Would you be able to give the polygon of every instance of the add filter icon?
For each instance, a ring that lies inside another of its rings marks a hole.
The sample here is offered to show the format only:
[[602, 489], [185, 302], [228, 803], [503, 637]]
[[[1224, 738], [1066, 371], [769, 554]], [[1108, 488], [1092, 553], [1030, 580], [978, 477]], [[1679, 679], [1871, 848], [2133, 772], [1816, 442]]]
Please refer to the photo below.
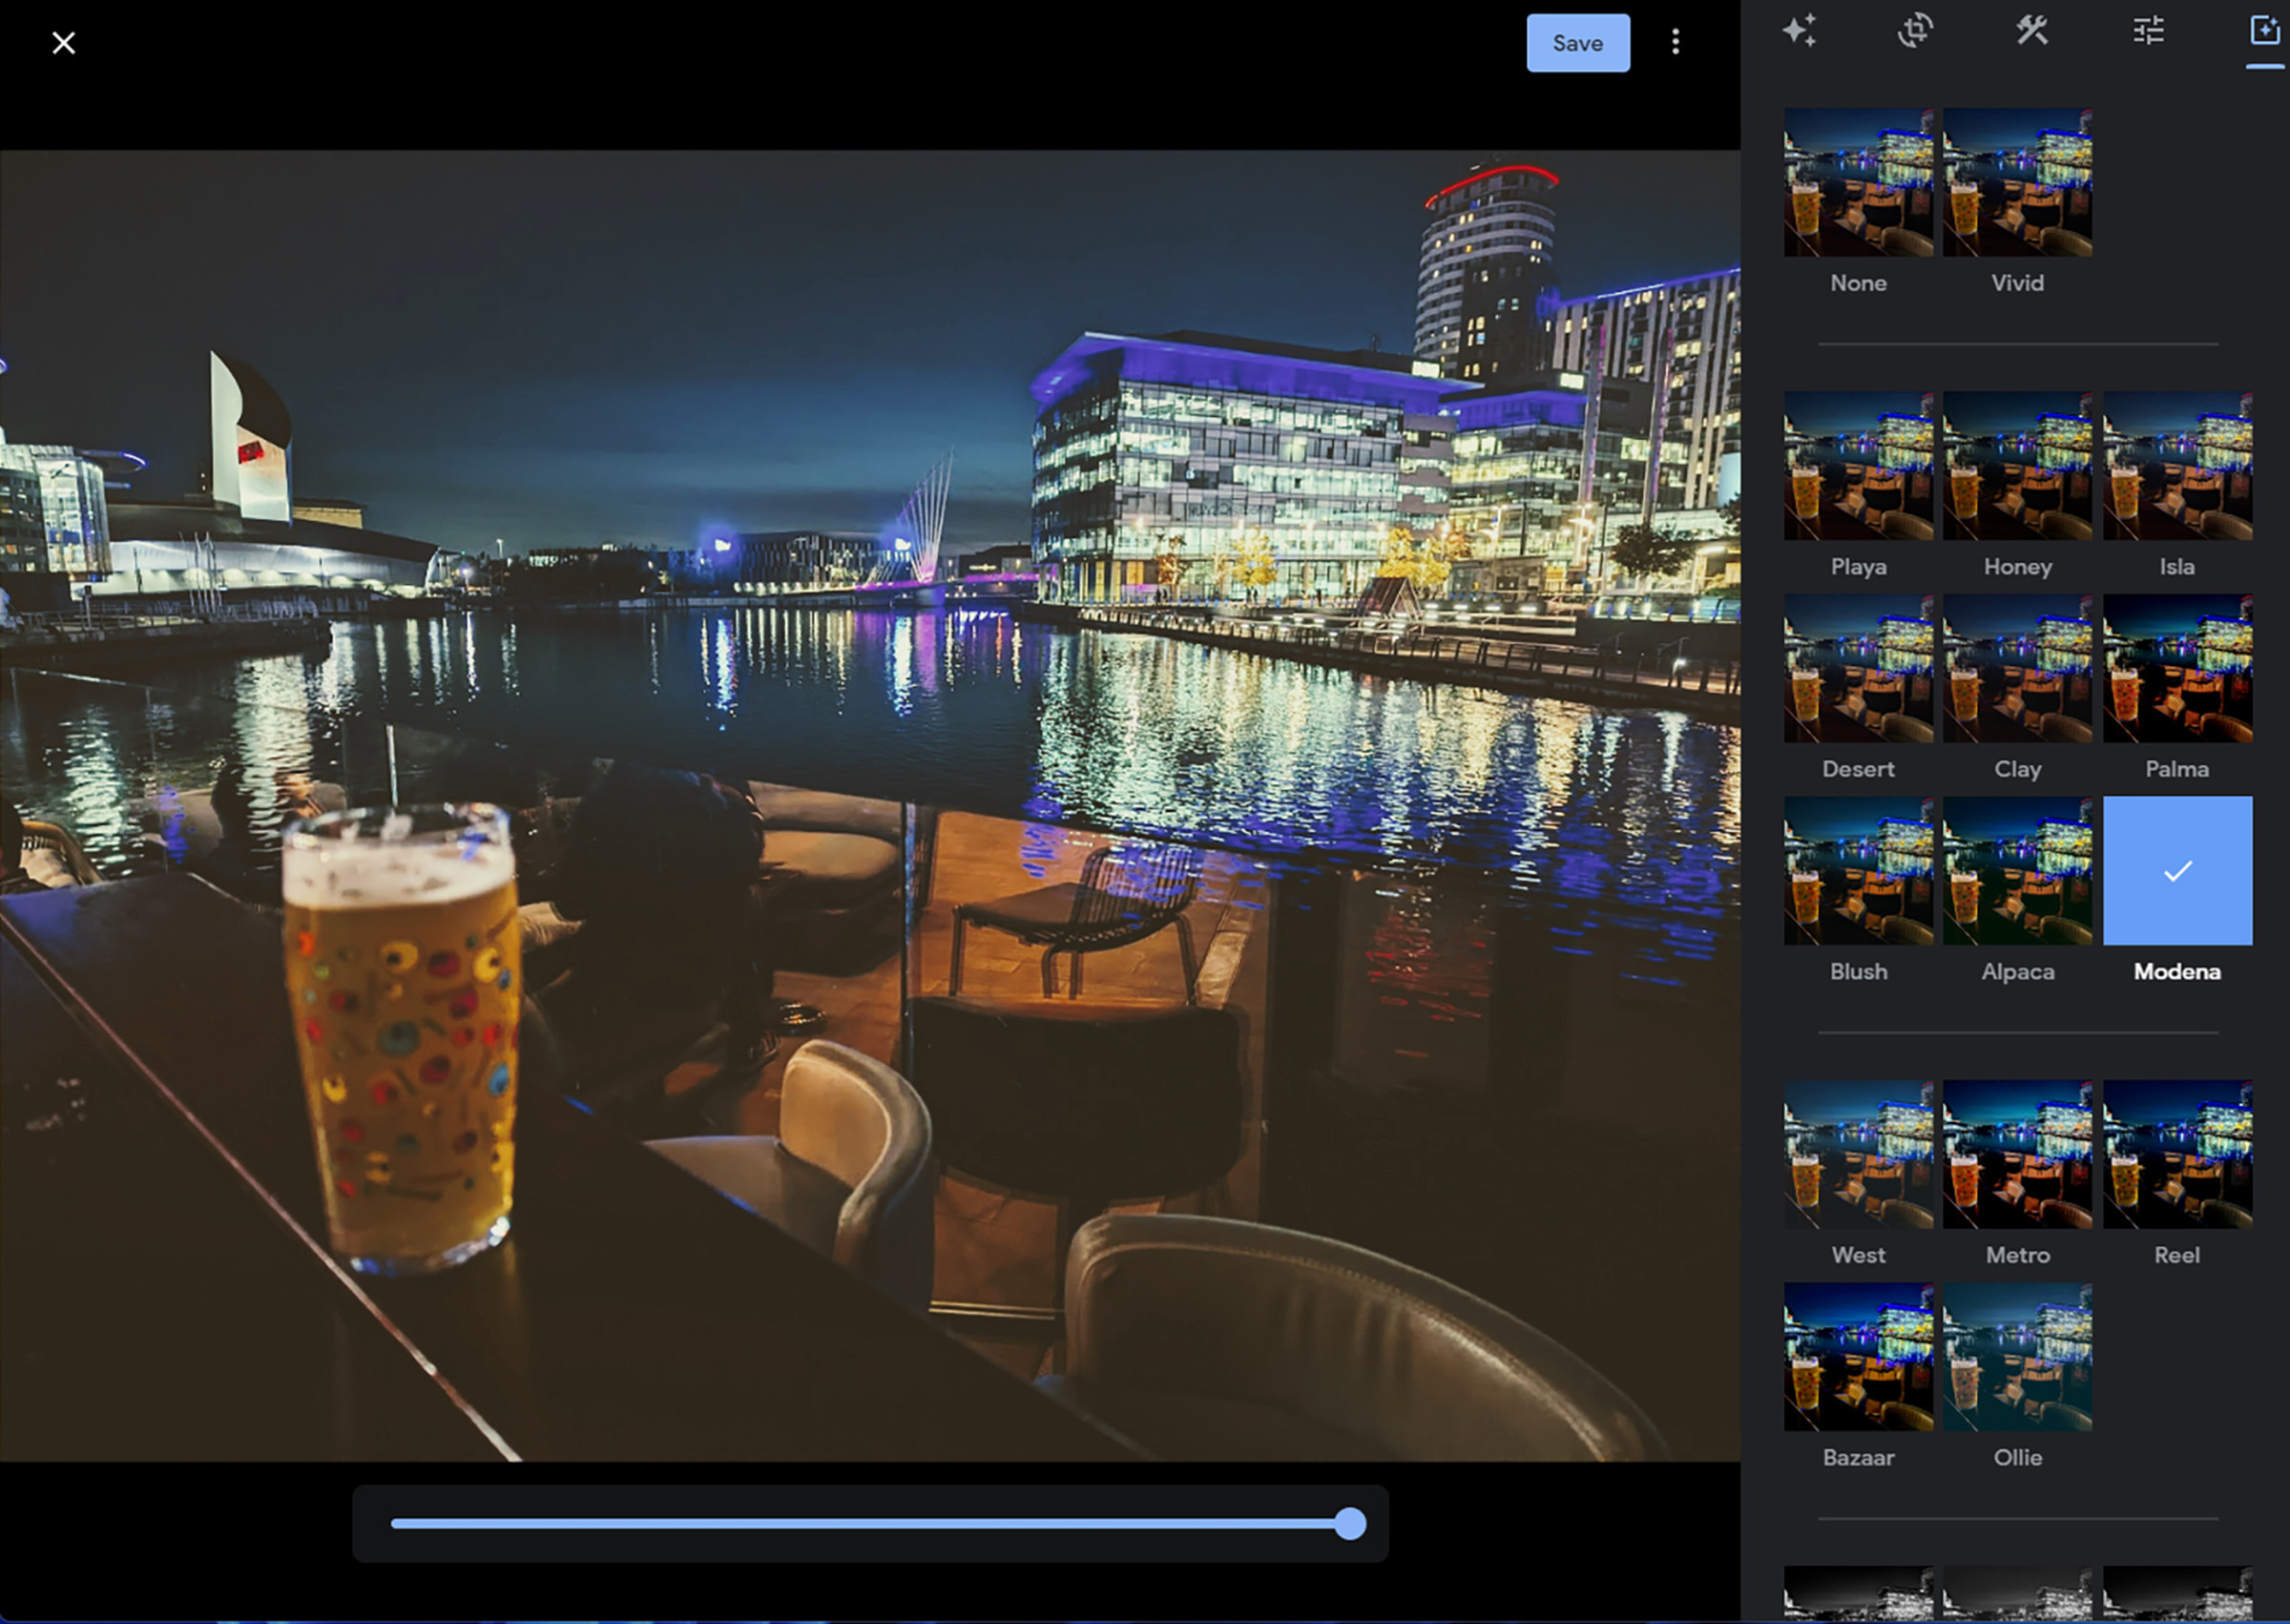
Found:
[[2250, 43], [2255, 46], [2280, 48], [2283, 41], [2282, 24], [2278, 16], [2267, 14], [2252, 14], [2250, 20]]

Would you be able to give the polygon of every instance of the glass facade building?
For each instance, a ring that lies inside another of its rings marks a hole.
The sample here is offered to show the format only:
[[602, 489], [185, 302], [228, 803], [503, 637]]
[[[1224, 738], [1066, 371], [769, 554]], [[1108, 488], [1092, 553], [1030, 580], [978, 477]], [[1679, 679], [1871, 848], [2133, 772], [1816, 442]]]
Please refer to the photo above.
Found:
[[1482, 165], [1425, 201], [1427, 219], [1420, 246], [1415, 356], [1452, 377], [1484, 384], [1506, 382], [1547, 353], [1547, 333], [1530, 333], [1547, 318], [1555, 289], [1555, 174], [1523, 162]]
[[110, 572], [109, 512], [102, 468], [69, 447], [0, 444], [0, 543], [7, 572], [63, 575], [84, 579]]
[[1681, 507], [1692, 509], [1717, 508], [1738, 492], [1729, 488], [1729, 466], [1738, 470], [1740, 443], [1740, 271], [1737, 268], [1559, 302], [1551, 318], [1549, 349], [1551, 366], [1586, 375], [1595, 370], [1607, 384], [1633, 382], [1652, 387], [1659, 371], [1666, 333], [1668, 349], [1663, 439], [1683, 448]]
[[1225, 600], [1248, 596], [1352, 602], [1376, 574], [1388, 532], [1401, 524], [1428, 540], [1447, 516], [1448, 424], [1439, 409], [1460, 387], [1405, 356], [1322, 350], [1183, 331], [1155, 338], [1086, 333], [1035, 379], [1031, 520], [1040, 595], [1050, 601]]

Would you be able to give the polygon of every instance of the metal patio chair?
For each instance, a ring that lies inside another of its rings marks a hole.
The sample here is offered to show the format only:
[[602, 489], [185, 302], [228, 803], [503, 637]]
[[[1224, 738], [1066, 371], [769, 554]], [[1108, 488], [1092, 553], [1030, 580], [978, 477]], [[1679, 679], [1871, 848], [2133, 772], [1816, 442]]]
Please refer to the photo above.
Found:
[[1203, 868], [1203, 852], [1190, 846], [1128, 846], [1100, 848], [1088, 858], [1079, 882], [1051, 885], [989, 901], [956, 906], [948, 993], [961, 994], [966, 927], [976, 927], [1010, 934], [1029, 947], [1042, 947], [1043, 996], [1055, 996], [1055, 962], [1060, 953], [1072, 958], [1068, 996], [1078, 999], [1083, 986], [1083, 955], [1133, 945], [1174, 924], [1182, 956], [1187, 1004], [1195, 1000], [1198, 965], [1187, 911], [1197, 897]]

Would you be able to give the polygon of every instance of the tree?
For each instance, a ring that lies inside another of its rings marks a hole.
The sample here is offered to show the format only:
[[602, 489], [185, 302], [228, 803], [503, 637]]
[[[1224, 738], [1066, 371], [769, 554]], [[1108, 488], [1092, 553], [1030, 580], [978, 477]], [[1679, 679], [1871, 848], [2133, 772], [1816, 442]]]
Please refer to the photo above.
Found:
[[1725, 503], [1719, 510], [1719, 516], [1724, 527], [1725, 539], [1738, 540], [1741, 534], [1741, 499], [1738, 496]]
[[1235, 577], [1238, 583], [1245, 588], [1260, 588], [1272, 586], [1278, 579], [1277, 562], [1270, 541], [1260, 532], [1252, 535], [1242, 543]]
[[1184, 539], [1181, 533], [1167, 536], [1162, 547], [1155, 555], [1158, 584], [1164, 587], [1175, 588], [1180, 585], [1189, 567], [1188, 561], [1182, 556]]
[[1675, 573], [1696, 551], [1697, 544], [1693, 539], [1660, 531], [1639, 523], [1624, 527], [1610, 554], [1613, 568], [1627, 574], [1657, 577]]

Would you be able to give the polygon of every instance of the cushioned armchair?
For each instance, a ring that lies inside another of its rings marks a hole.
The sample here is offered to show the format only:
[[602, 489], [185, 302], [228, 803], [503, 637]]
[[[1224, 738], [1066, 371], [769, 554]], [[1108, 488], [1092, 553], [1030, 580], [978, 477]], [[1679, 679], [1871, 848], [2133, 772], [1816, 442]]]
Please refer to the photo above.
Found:
[[1440, 1280], [1358, 1248], [1308, 1235], [1224, 1218], [1109, 1214], [1083, 1227], [1069, 1257], [1067, 1373], [1042, 1385], [1153, 1457], [1176, 1461], [1640, 1461], [1667, 1459], [1667, 1447], [1648, 1418], [1607, 1379], [1535, 1328]]
[[[834, 971], [861, 953], [897, 909], [905, 893], [907, 808], [904, 803], [793, 789], [753, 781], [747, 786], [764, 823], [763, 864], [773, 872], [772, 909], [785, 930], [781, 961], [782, 968]], [[936, 811], [916, 807], [916, 906], [928, 903]]]
[[918, 1314], [930, 1303], [934, 1251], [934, 1200], [938, 1180], [929, 1114], [913, 1089], [891, 1068], [841, 1045], [814, 1040], [792, 1055], [783, 1077], [780, 1136], [701, 1136], [649, 1141], [651, 1148], [814, 1248], [871, 1280]]

